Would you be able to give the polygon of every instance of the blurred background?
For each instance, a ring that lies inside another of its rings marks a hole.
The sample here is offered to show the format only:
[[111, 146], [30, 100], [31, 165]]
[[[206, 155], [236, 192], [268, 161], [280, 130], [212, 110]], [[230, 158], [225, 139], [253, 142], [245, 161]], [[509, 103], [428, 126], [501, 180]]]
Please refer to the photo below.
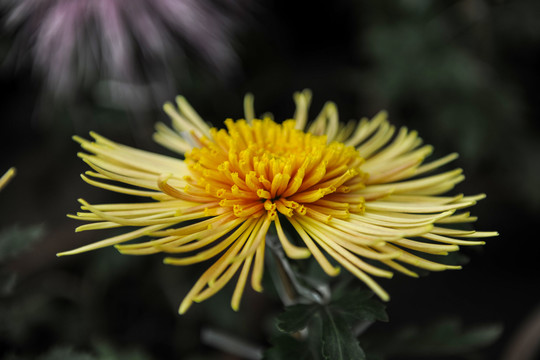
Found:
[[534, 359], [538, 356], [518, 357], [519, 352], [535, 346], [518, 345], [532, 335], [532, 344], [539, 344], [540, 334], [522, 332], [539, 310], [537, 234], [533, 231], [540, 209], [540, 74], [540, 2], [532, 0], [357, 1], [211, 0], [100, 0], [0, 0], [1, 29], [0, 48], [1, 72], [0, 174], [15, 165], [17, 175], [0, 193], [0, 359], [245, 359], [213, 345], [209, 337], [224, 333], [257, 349], [264, 349], [275, 330], [271, 318], [283, 309], [276, 297], [247, 290], [238, 314], [229, 309], [230, 287], [204, 303], [195, 305], [184, 317], [176, 314], [179, 303], [205, 266], [164, 267], [161, 256], [145, 257], [118, 256], [113, 248], [72, 257], [56, 258], [55, 253], [110, 236], [110, 231], [73, 233], [79, 223], [64, 216], [78, 211], [78, 197], [94, 203], [134, 200], [86, 185], [78, 176], [88, 168], [76, 155], [79, 150], [71, 135], [85, 136], [92, 130], [121, 143], [165, 154], [174, 155], [151, 141], [155, 121], [169, 122], [160, 106], [182, 93], [205, 120], [219, 125], [226, 117], [241, 118], [243, 95], [254, 92], [256, 113], [271, 111], [278, 120], [291, 117], [294, 111], [293, 92], [310, 87], [314, 95], [310, 116], [315, 117], [326, 100], [336, 101], [342, 121], [373, 115], [381, 109], [389, 110], [391, 123], [417, 130], [425, 142], [435, 146], [434, 158], [456, 151], [461, 157], [452, 165], [463, 168], [467, 179], [453, 193], [487, 193], [487, 198], [472, 208], [478, 230], [496, 230], [501, 234], [482, 247], [462, 250], [468, 261], [463, 270], [434, 273], [416, 280], [400, 276], [380, 283], [393, 295], [387, 309], [391, 322], [376, 324], [372, 330], [386, 334], [406, 327], [428, 325], [438, 319], [453, 319], [466, 328], [494, 325], [504, 328], [496, 342], [466, 355], [440, 358], [497, 359]]

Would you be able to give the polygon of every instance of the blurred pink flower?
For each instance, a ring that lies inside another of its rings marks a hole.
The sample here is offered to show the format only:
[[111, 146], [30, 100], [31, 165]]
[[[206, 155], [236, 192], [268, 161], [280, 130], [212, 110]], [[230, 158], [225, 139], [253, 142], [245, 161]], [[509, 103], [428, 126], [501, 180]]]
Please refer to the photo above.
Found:
[[231, 36], [243, 13], [243, 7], [237, 2], [227, 1], [218, 3], [208, 0], [0, 0], [5, 15], [4, 26], [14, 34], [14, 44], [9, 59], [17, 66], [27, 60], [31, 61], [35, 71], [42, 75], [48, 88], [56, 95], [65, 96], [72, 95], [74, 90], [87, 88], [94, 85], [105, 85], [111, 91], [124, 89], [126, 100], [133, 101], [132, 95], [139, 90], [150, 90], [151, 95], [160, 97], [167, 96], [163, 91], [173, 89], [174, 75], [187, 75], [187, 60], [201, 60], [217, 74], [223, 76], [231, 73], [237, 64], [236, 54], [232, 45]]

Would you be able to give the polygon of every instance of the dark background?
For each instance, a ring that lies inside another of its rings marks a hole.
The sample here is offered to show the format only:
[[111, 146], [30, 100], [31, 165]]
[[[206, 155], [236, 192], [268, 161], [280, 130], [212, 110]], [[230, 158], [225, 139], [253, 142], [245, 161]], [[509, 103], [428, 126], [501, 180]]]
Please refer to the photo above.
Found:
[[[489, 239], [484, 247], [463, 249], [470, 261], [463, 270], [434, 273], [417, 280], [399, 276], [381, 283], [393, 297], [387, 308], [391, 323], [376, 325], [382, 333], [410, 324], [422, 325], [443, 317], [459, 317], [465, 327], [498, 323], [505, 328], [497, 342], [468, 358], [512, 359], [504, 356], [520, 328], [540, 304], [538, 284], [537, 216], [540, 209], [540, 129], [539, 124], [540, 2], [520, 0], [400, 1], [274, 1], [259, 1], [251, 5], [238, 32], [232, 35], [238, 56], [237, 68], [225, 76], [218, 76], [194, 57], [183, 71], [189, 73], [164, 100], [171, 100], [181, 92], [207, 121], [215, 123], [242, 116], [242, 99], [247, 90], [254, 93], [257, 113], [272, 111], [278, 120], [293, 116], [292, 92], [310, 87], [314, 94], [310, 117], [315, 117], [326, 100], [336, 101], [342, 120], [373, 115], [382, 108], [388, 110], [393, 124], [417, 130], [425, 142], [435, 146], [435, 157], [456, 151], [461, 154], [454, 166], [463, 168], [467, 179], [454, 192], [470, 194], [487, 193], [487, 198], [472, 208], [478, 230], [499, 231], [500, 237]], [[89, 354], [108, 354], [116, 359], [238, 359], [200, 342], [199, 335], [202, 328], [214, 328], [265, 348], [273, 327], [271, 317], [281, 309], [277, 299], [247, 290], [238, 314], [229, 309], [230, 287], [181, 317], [176, 314], [177, 306], [205, 265], [180, 268], [161, 265], [161, 257], [119, 257], [112, 248], [72, 257], [56, 258], [55, 253], [106, 237], [106, 232], [73, 233], [78, 223], [64, 215], [78, 211], [77, 197], [93, 203], [124, 201], [129, 199], [86, 185], [78, 176], [88, 168], [76, 155], [79, 146], [70, 139], [73, 134], [85, 136], [91, 129], [119, 142], [170, 155], [150, 140], [155, 121], [169, 122], [158, 106], [137, 110], [105, 105], [93, 92], [82, 91], [68, 100], [51, 96], [31, 66], [22, 64], [18, 71], [6, 65], [1, 74], [0, 173], [15, 165], [18, 175], [0, 194], [0, 232], [5, 238], [21, 233], [22, 242], [29, 241], [31, 230], [42, 234], [26, 251], [3, 261], [3, 273], [17, 273], [15, 286], [1, 297], [0, 358], [29, 359], [56, 351]], [[2, 32], [0, 56], [7, 57], [15, 38], [12, 33]]]

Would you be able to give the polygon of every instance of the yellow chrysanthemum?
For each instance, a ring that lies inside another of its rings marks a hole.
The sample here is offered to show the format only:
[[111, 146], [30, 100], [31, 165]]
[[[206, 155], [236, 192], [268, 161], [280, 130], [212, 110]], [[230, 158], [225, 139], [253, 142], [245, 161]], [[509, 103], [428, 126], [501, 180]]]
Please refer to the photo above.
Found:
[[6, 172], [1, 178], [0, 176], [0, 190], [4, 188], [10, 180], [14, 177], [16, 173], [16, 169], [13, 167]]
[[[182, 96], [177, 98], [177, 109], [170, 102], [163, 107], [172, 120], [174, 130], [162, 124], [157, 125], [156, 141], [185, 156], [184, 160], [151, 153], [118, 144], [93, 133], [94, 142], [75, 137], [87, 153], [78, 154], [93, 170], [81, 176], [89, 184], [113, 191], [153, 199], [143, 203], [91, 205], [80, 199], [82, 211], [72, 218], [92, 222], [79, 227], [77, 231], [133, 226], [135, 230], [60, 254], [68, 255], [113, 245], [123, 254], [143, 255], [156, 253], [187, 254], [183, 257], [165, 257], [165, 264], [186, 265], [218, 258], [198, 280], [181, 304], [179, 311], [183, 314], [192, 303], [205, 300], [225, 286], [236, 273], [240, 272], [232, 300], [232, 308], [237, 310], [250, 271], [252, 288], [260, 292], [264, 265], [265, 237], [270, 227], [274, 226], [285, 253], [292, 259], [303, 259], [312, 255], [328, 275], [337, 276], [340, 270], [339, 264], [364, 282], [384, 301], [390, 297], [370, 276], [392, 277], [392, 269], [411, 276], [417, 276], [406, 264], [433, 271], [460, 268], [428, 261], [407, 251], [444, 255], [459, 249], [459, 245], [477, 245], [485, 243], [468, 239], [495, 236], [496, 232], [479, 232], [444, 227], [448, 224], [472, 222], [476, 218], [455, 211], [472, 206], [485, 196], [440, 196], [464, 179], [461, 169], [420, 177], [456, 159], [457, 155], [452, 154], [432, 162], [423, 163], [433, 147], [423, 145], [416, 132], [401, 128], [395, 135], [395, 128], [388, 123], [386, 112], [380, 112], [372, 120], [363, 119], [358, 123], [339, 124], [336, 105], [328, 102], [312, 124], [306, 124], [311, 97], [310, 91], [295, 94], [296, 110], [293, 118], [280, 124], [267, 117], [255, 120], [252, 95], [245, 96], [245, 120], [225, 120], [226, 129], [209, 128]], [[283, 222], [290, 223], [306, 247], [293, 243], [283, 229]], [[150, 240], [132, 244], [121, 244], [147, 236]], [[384, 264], [382, 269], [363, 260], [372, 259]]]

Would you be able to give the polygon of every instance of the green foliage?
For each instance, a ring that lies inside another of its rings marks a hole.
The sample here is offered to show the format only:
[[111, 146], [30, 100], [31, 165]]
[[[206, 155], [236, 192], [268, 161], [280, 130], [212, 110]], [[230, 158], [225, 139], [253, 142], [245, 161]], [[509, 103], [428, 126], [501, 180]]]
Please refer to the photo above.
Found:
[[[23, 327], [28, 323], [22, 319], [27, 318], [33, 311], [38, 304], [34, 301], [36, 297], [27, 297], [18, 302], [10, 301], [5, 302], [2, 300], [9, 300], [14, 294], [17, 284], [18, 277], [16, 272], [3, 266], [0, 269], [0, 304], [0, 331], [3, 335], [4, 339], [19, 337], [23, 331]], [[42, 225], [34, 225], [23, 227], [19, 225], [13, 225], [6, 228], [0, 232], [0, 265], [17, 256], [23, 253], [42, 237], [44, 228]], [[21, 308], [28, 305], [24, 311]]]
[[[103, 343], [100, 343], [95, 346], [95, 350], [91, 352], [74, 350], [72, 346], [60, 346], [52, 348], [52, 349], [36, 358], [38, 360], [149, 360], [150, 358], [138, 350], [118, 350], [107, 344]], [[29, 359], [26, 357], [20, 357], [14, 354], [9, 354], [6, 360], [24, 360]]]
[[[88, 353], [84, 352], [75, 351], [70, 347], [55, 347], [46, 353], [41, 355], [35, 359], [40, 360], [98, 360], [96, 357]], [[30, 358], [21, 356], [14, 354], [9, 354], [4, 360], [27, 360]]]
[[350, 327], [342, 314], [336, 312], [332, 312], [326, 307], [322, 313], [322, 355], [325, 360], [349, 360], [356, 359], [361, 360], [365, 359], [365, 355]]
[[496, 324], [491, 324], [464, 329], [458, 319], [446, 319], [424, 327], [410, 326], [395, 332], [386, 328], [383, 333], [377, 331], [362, 333], [366, 328], [376, 321], [385, 322], [389, 320], [383, 304], [370, 291], [358, 288], [350, 290], [345, 286], [333, 288], [333, 298], [328, 304], [298, 304], [287, 307], [276, 319], [276, 325], [281, 334], [272, 339], [272, 347], [265, 352], [265, 360], [290, 359], [342, 360], [351, 359], [383, 360], [393, 356], [407, 356], [432, 358], [438, 356], [457, 356], [470, 354], [491, 344], [501, 335], [502, 327]]
[[9, 295], [12, 294], [17, 280], [17, 277], [15, 273], [6, 270], [0, 269], [0, 297], [4, 297]]
[[334, 293], [336, 299], [331, 304], [332, 308], [346, 318], [351, 320], [364, 321], [388, 321], [389, 319], [385, 309], [385, 305], [383, 304], [374, 297], [372, 292], [364, 289], [358, 288], [349, 291], [343, 294]]
[[313, 359], [308, 345], [306, 341], [300, 341], [292, 336], [288, 335], [280, 335], [270, 340], [273, 346], [265, 351], [264, 356], [264, 360], [280, 360], [285, 359], [308, 360]]
[[58, 347], [60, 348], [55, 348], [46, 354], [39, 357], [38, 360], [97, 360], [97, 358], [88, 353], [76, 351], [69, 347]]
[[102, 360], [150, 360], [150, 357], [145, 354], [141, 351], [137, 349], [119, 349], [115, 348], [109, 344], [104, 342], [100, 342], [95, 345], [97, 355], [97, 359]]
[[[388, 320], [384, 305], [374, 298], [372, 292], [362, 289], [355, 289], [347, 291], [343, 288], [338, 288], [334, 293], [334, 298], [327, 304], [299, 304], [287, 307], [277, 318], [277, 326], [279, 330], [290, 335], [281, 335], [272, 341], [273, 347], [265, 353], [266, 359], [293, 358], [317, 358], [329, 360], [365, 359], [365, 354], [359, 344], [354, 329], [356, 324], [369, 324], [375, 320], [384, 321]], [[300, 338], [307, 334], [308, 340], [295, 340], [290, 334]]]
[[362, 343], [370, 355], [380, 358], [394, 355], [420, 357], [432, 358], [436, 356], [455, 356], [468, 354], [492, 344], [502, 334], [502, 326], [495, 324], [483, 325], [464, 329], [459, 319], [444, 319], [425, 327], [411, 326], [406, 327], [394, 333], [374, 333]]
[[0, 262], [5, 261], [17, 255], [26, 250], [38, 240], [42, 237], [44, 230], [44, 225], [33, 225], [22, 227], [19, 225], [14, 225], [5, 229], [0, 232]]
[[307, 305], [303, 304], [299, 304], [286, 307], [284, 312], [277, 317], [277, 328], [283, 332], [290, 333], [297, 332], [307, 327], [313, 316], [320, 310], [320, 306], [317, 304], [311, 304]]

